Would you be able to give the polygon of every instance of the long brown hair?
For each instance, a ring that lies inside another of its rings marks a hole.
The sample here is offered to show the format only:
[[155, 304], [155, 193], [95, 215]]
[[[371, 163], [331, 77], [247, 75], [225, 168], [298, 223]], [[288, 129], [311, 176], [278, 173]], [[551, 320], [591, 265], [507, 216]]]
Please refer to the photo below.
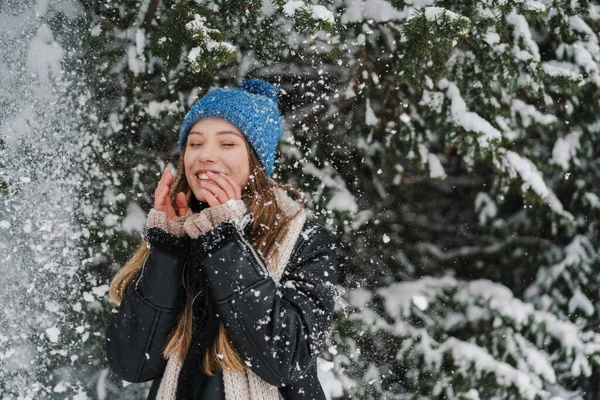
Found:
[[[251, 242], [254, 248], [262, 254], [271, 266], [270, 260], [276, 260], [278, 253], [277, 239], [285, 236], [288, 230], [289, 222], [301, 211], [302, 207], [293, 215], [287, 217], [276, 200], [275, 189], [278, 187], [294, 194], [303, 206], [304, 202], [302, 194], [291, 186], [280, 184], [268, 178], [254, 152], [246, 141], [250, 162], [251, 178], [242, 194], [242, 198], [247, 208], [254, 216]], [[192, 342], [194, 302], [199, 292], [198, 282], [190, 281], [183, 277], [187, 295], [187, 301], [176, 325], [171, 333], [169, 341], [162, 354], [166, 359], [175, 354], [182, 363]], [[222, 322], [219, 322], [219, 330], [212, 346], [205, 354], [201, 365], [204, 373], [211, 376], [221, 370], [242, 371], [248, 368], [232, 346]], [[119, 306], [126, 290], [142, 266], [149, 251], [147, 244], [143, 241], [127, 262], [117, 273], [111, 282], [109, 294], [112, 301]], [[187, 142], [180, 157], [176, 176], [170, 190], [171, 203], [176, 205], [175, 198], [178, 192], [184, 192], [190, 206], [193, 194], [186, 179], [184, 161]]]

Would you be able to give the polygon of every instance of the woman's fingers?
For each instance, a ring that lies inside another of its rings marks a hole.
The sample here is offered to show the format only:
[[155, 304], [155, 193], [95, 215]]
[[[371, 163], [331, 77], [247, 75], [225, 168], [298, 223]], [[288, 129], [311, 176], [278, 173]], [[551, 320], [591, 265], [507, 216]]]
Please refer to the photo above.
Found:
[[163, 173], [165, 181], [163, 182], [166, 186], [170, 187], [174, 180], [174, 177], [169, 167], [166, 167], [164, 173]]
[[222, 178], [228, 182], [234, 190], [235, 198], [236, 199], [241, 200], [241, 187], [235, 182], [234, 182], [232, 178], [226, 175], [221, 175]]
[[172, 184], [174, 179], [173, 175], [168, 167], [164, 170], [156, 189], [155, 194], [154, 208], [158, 211], [162, 211], [166, 213], [168, 219], [172, 219], [177, 216], [173, 207], [170, 196], [170, 187]]
[[209, 190], [202, 188], [204, 189], [200, 189], [206, 201], [209, 205], [210, 207], [217, 206], [221, 204], [214, 194], [212, 194]]
[[231, 184], [232, 180], [230, 178], [229, 180], [225, 179], [226, 175], [223, 175], [209, 171], [208, 173], [207, 173], [211, 180], [225, 192], [227, 196], [227, 199], [237, 199], [235, 188], [236, 185]]
[[[169, 172], [167, 167], [163, 172], [159, 181], [157, 185], [157, 187], [155, 191], [155, 199], [161, 194], [163, 193]], [[170, 185], [166, 185], [167, 187]]]
[[179, 192], [176, 197], [176, 206], [177, 204], [178, 215], [181, 217], [186, 215], [188, 211], [188, 205], [186, 197], [184, 193], [183, 192]]
[[204, 190], [208, 191], [218, 200], [219, 204], [224, 204], [229, 198], [226, 192], [214, 182], [210, 181], [201, 181], [201, 186]]

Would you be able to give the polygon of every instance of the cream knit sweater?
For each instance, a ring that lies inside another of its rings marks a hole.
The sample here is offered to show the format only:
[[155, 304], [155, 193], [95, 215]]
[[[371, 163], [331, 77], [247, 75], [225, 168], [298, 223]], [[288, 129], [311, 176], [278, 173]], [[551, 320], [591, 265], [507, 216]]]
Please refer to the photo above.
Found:
[[[206, 208], [202, 212], [195, 214], [190, 213], [186, 216], [169, 221], [165, 213], [151, 210], [147, 219], [147, 228], [159, 227], [166, 231], [181, 237], [185, 233], [194, 238], [206, 233], [223, 221], [235, 221], [243, 216], [247, 210], [242, 200], [230, 200], [219, 206]], [[277, 388], [264, 381], [249, 369], [245, 372], [237, 372], [223, 371], [223, 378], [226, 400], [278, 400], [282, 398]], [[302, 209], [291, 222], [286, 236], [280, 243], [278, 258], [273, 261], [268, 254], [265, 258], [272, 278], [278, 286], [294, 246], [300, 234], [306, 219], [306, 213]], [[183, 363], [175, 356], [171, 356], [168, 360], [157, 395], [157, 400], [171, 400], [175, 399], [178, 377]], [[292, 215], [302, 207], [288, 196], [285, 190], [277, 188], [275, 192], [278, 203], [287, 217]]]

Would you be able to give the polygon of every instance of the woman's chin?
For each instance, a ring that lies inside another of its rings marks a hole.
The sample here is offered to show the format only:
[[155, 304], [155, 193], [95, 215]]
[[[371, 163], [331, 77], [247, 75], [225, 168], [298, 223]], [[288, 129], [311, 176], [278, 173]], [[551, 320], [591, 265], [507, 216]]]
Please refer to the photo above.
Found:
[[206, 200], [202, 193], [201, 193], [197, 191], [193, 191], [193, 193], [196, 199], [201, 202], [206, 202]]

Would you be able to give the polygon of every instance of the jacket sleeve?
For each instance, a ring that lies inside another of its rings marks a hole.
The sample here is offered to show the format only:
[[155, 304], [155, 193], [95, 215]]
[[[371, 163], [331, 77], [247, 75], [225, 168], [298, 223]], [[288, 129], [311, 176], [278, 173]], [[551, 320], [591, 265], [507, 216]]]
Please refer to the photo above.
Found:
[[301, 239], [300, 247], [294, 252], [296, 256], [289, 261], [278, 288], [266, 271], [262, 258], [251, 246], [248, 241], [249, 233], [234, 222], [223, 222], [206, 234], [190, 241], [190, 251], [193, 258], [198, 261], [216, 305], [217, 311], [227, 330], [234, 347], [253, 371], [270, 385], [281, 386], [293, 383], [302, 378], [313, 363], [331, 327], [337, 282], [336, 261], [333, 241], [323, 227], [317, 227], [307, 239]]
[[166, 361], [162, 356], [162, 352], [185, 304], [186, 295], [182, 282], [182, 275], [189, 248], [189, 238], [176, 236], [157, 227], [153, 227], [146, 230], [145, 238], [148, 243], [150, 250], [141, 269], [126, 290], [121, 303], [110, 315], [107, 336], [107, 358], [112, 371], [125, 380], [131, 382], [142, 382], [157, 378], [164, 372]]

